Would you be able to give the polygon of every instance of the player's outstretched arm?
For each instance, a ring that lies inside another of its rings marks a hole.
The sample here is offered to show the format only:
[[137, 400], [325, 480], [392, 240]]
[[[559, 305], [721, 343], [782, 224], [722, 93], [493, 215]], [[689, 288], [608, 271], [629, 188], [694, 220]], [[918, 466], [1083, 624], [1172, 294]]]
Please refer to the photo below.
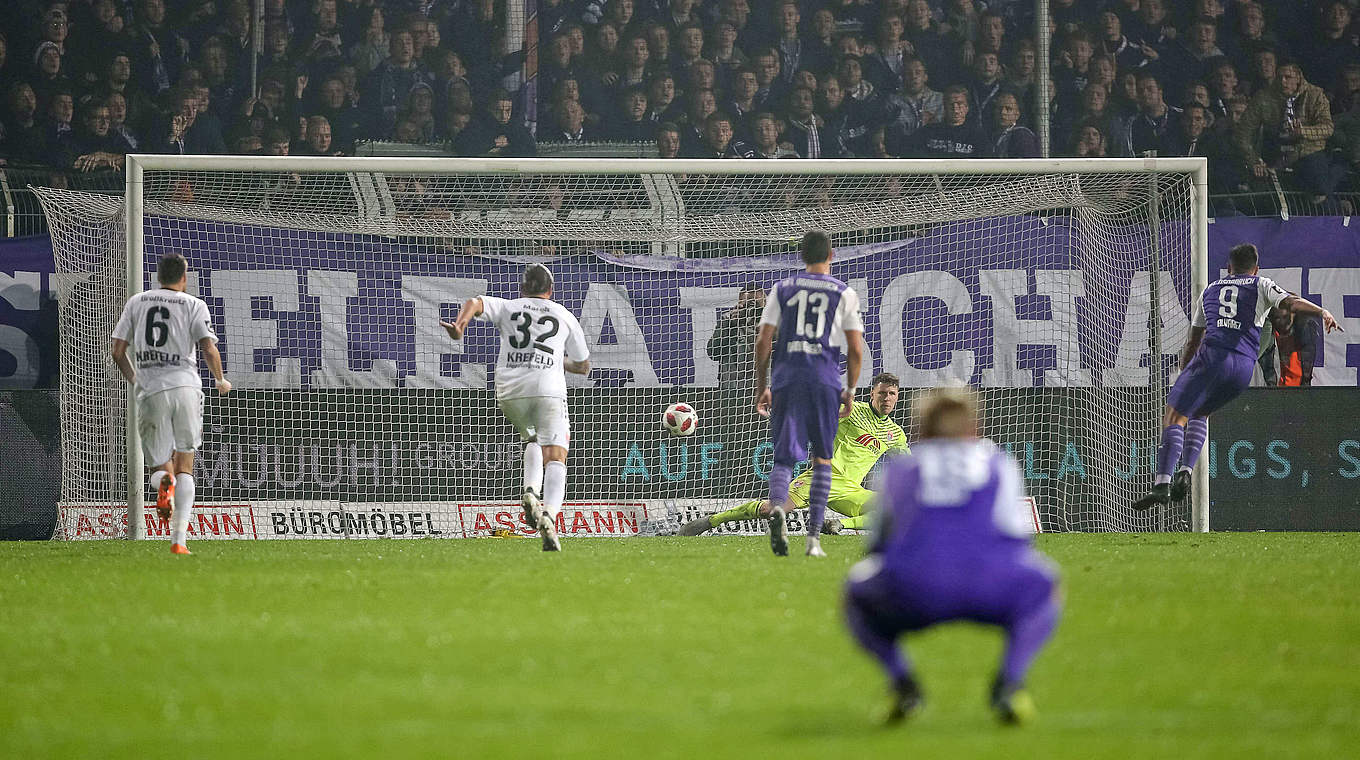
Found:
[[862, 364], [864, 342], [861, 331], [846, 330], [847, 352], [847, 386], [842, 392], [840, 417], [844, 418], [849, 416], [853, 410], [854, 390], [857, 384]]
[[768, 373], [771, 355], [773, 338], [776, 326], [772, 324], [761, 324], [755, 345], [755, 371], [756, 377], [755, 400], [757, 412], [763, 416], [768, 417], [770, 413], [771, 395], [768, 388]]
[[440, 324], [453, 340], [461, 340], [468, 325], [472, 319], [483, 314], [483, 301], [479, 298], [471, 298], [464, 302], [455, 320], [451, 323], [440, 319]]
[[128, 342], [122, 339], [114, 338], [112, 342], [111, 354], [114, 361], [122, 375], [129, 384], [135, 384], [135, 370], [127, 356]]
[[1289, 296], [1285, 301], [1291, 313], [1318, 316], [1322, 319], [1326, 332], [1330, 332], [1334, 329], [1344, 331], [1329, 311], [1303, 298], [1296, 296]]
[[590, 365], [589, 360], [575, 361], [568, 359], [563, 362], [564, 369], [570, 373], [582, 375], [589, 375]]
[[216, 387], [220, 395], [226, 395], [232, 391], [232, 384], [225, 378], [220, 353], [213, 339], [205, 337], [199, 340], [199, 345], [205, 360], [216, 382]]

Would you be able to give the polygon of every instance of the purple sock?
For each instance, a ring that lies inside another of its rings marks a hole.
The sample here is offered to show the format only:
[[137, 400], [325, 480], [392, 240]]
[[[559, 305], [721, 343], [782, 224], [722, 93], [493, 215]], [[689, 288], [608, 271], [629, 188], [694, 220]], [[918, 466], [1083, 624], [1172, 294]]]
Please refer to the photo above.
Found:
[[1160, 483], [1169, 482], [1172, 473], [1179, 462], [1184, 442], [1185, 430], [1181, 425], [1171, 425], [1164, 429], [1158, 452], [1158, 464], [1155, 482]]
[[891, 682], [895, 686], [903, 683], [909, 679], [909, 664], [897, 646], [895, 638], [880, 634], [871, 623], [873, 613], [865, 610], [861, 606], [854, 598], [848, 598], [845, 607], [847, 622], [853, 636], [864, 649], [877, 659], [887, 672]]
[[829, 496], [831, 477], [831, 471], [830, 464], [814, 464], [809, 499], [809, 520], [807, 528], [807, 536], [819, 536], [823, 524]]
[[1056, 625], [1060, 610], [1059, 604], [1050, 596], [1044, 603], [1024, 616], [1008, 627], [1006, 647], [1003, 656], [1002, 677], [1007, 685], [1021, 685], [1034, 659], [1050, 636]]
[[1196, 418], [1189, 421], [1186, 427], [1184, 439], [1184, 449], [1182, 457], [1182, 466], [1193, 468], [1195, 465], [1207, 438], [1207, 418]]
[[771, 509], [784, 506], [788, 498], [789, 487], [792, 476], [792, 465], [775, 463], [769, 477], [769, 498]]

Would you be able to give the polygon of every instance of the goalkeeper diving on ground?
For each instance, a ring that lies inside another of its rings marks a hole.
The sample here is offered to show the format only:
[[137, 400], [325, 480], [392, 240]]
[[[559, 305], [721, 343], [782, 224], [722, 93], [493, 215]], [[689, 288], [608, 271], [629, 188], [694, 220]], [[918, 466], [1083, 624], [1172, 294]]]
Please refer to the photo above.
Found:
[[[879, 459], [890, 453], [909, 453], [905, 431], [889, 417], [898, 403], [899, 383], [897, 376], [882, 372], [872, 380], [869, 402], [855, 401], [850, 415], [839, 420], [831, 463], [831, 486], [827, 507], [845, 517], [828, 519], [823, 525], [822, 533], [838, 533], [846, 529], [862, 529], [867, 527], [867, 506], [874, 493], [863, 485], [863, 481]], [[680, 528], [679, 535], [696, 536], [727, 522], [768, 518], [772, 512], [768, 499], [754, 499], [729, 510], [691, 520]], [[809, 501], [812, 473], [809, 469], [794, 480], [788, 493], [792, 508], [806, 508]]]

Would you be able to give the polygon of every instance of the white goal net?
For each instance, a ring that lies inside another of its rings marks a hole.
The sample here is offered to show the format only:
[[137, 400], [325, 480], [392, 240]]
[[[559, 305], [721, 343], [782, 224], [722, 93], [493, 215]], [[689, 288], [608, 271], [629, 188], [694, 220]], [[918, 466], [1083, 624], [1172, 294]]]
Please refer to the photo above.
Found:
[[[1203, 208], [1194, 182], [1200, 159], [1018, 162], [807, 162], [215, 158], [145, 156], [130, 161], [128, 199], [39, 188], [52, 231], [61, 300], [63, 454], [61, 535], [74, 539], [127, 534], [164, 535], [165, 524], [140, 506], [145, 478], [126, 441], [126, 390], [108, 356], [110, 330], [129, 291], [154, 286], [155, 263], [165, 252], [183, 252], [191, 263], [189, 290], [208, 301], [233, 395], [207, 394], [204, 444], [195, 467], [200, 508], [191, 529], [196, 537], [478, 536], [532, 532], [517, 516], [521, 448], [493, 400], [496, 335], [481, 322], [455, 343], [437, 325], [471, 295], [513, 296], [526, 261], [547, 262], [556, 275], [556, 298], [579, 317], [592, 349], [592, 372], [570, 384], [572, 435], [564, 535], [635, 535], [761, 496], [771, 463], [767, 424], [751, 406], [753, 311], [734, 308], [798, 268], [795, 242], [809, 227], [828, 231], [837, 250], [832, 272], [860, 292], [868, 346], [861, 387], [884, 371], [900, 378], [904, 400], [893, 416], [908, 428], [909, 389], [966, 382], [981, 390], [987, 434], [1015, 454], [1045, 530], [1203, 530], [1205, 489], [1190, 503], [1138, 514], [1128, 507], [1151, 480], [1160, 416], [1195, 288], [1204, 286]], [[660, 426], [661, 411], [673, 401], [689, 401], [700, 414], [697, 434], [673, 438]]]

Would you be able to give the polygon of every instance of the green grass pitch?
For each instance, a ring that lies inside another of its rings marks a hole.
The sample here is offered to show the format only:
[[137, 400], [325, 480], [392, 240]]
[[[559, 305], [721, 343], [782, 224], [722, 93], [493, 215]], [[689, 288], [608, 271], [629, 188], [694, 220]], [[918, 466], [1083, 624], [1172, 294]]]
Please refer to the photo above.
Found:
[[1354, 758], [1360, 743], [1360, 538], [1356, 534], [1044, 535], [1039, 545], [1063, 566], [1067, 606], [1057, 634], [1030, 677], [1041, 720], [1020, 730], [997, 727], [982, 699], [1001, 643], [991, 630], [955, 626], [926, 633], [909, 644], [929, 701], [915, 721], [889, 731], [868, 722], [885, 691], [878, 669], [851, 644], [838, 615], [839, 586], [861, 549], [856, 538], [827, 539], [828, 561], [771, 557], [762, 538], [566, 540], [562, 555], [544, 555], [532, 540], [195, 543], [193, 557], [172, 557], [162, 542], [0, 544], [0, 758], [800, 757], [1049, 758]]

